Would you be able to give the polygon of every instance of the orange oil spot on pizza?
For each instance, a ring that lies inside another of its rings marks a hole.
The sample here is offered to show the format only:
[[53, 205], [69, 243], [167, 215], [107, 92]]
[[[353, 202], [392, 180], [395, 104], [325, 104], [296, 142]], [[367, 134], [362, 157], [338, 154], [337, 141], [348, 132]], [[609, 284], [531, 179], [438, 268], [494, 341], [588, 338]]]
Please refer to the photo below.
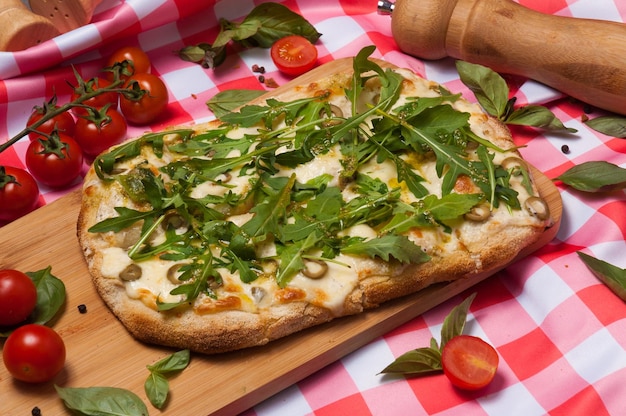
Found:
[[477, 188], [469, 176], [465, 175], [459, 175], [455, 184], [454, 190], [460, 194], [468, 194], [476, 192]]
[[146, 306], [156, 311], [157, 310], [156, 301], [157, 297], [149, 290], [142, 288], [137, 289], [137, 290], [139, 298]]
[[301, 289], [297, 288], [292, 288], [288, 287], [281, 289], [277, 290], [275, 294], [275, 298], [281, 303], [287, 303], [291, 302], [305, 299], [306, 295], [305, 291]]
[[195, 307], [195, 311], [200, 314], [204, 314], [215, 313], [220, 311], [231, 310], [237, 310], [241, 309], [241, 299], [237, 296], [225, 296], [227, 297], [220, 298], [216, 300], [207, 298], [201, 303]]

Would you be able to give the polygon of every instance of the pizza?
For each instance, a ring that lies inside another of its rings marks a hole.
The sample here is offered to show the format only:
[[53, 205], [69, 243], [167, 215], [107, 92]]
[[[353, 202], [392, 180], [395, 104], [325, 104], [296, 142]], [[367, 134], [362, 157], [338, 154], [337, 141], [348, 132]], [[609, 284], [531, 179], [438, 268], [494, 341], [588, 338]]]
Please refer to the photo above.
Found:
[[351, 71], [339, 71], [302, 84], [293, 83], [280, 98], [266, 96], [209, 122], [149, 133], [109, 149], [95, 160], [84, 180], [77, 233], [96, 290], [125, 328], [140, 341], [212, 354], [254, 347], [343, 316], [357, 314], [439, 282], [448, 282], [503, 267], [541, 236], [551, 222], [548, 206], [538, 192], [530, 170], [514, 144], [507, 128], [469, 101], [405, 69], [384, 67], [364, 51], [352, 60]]

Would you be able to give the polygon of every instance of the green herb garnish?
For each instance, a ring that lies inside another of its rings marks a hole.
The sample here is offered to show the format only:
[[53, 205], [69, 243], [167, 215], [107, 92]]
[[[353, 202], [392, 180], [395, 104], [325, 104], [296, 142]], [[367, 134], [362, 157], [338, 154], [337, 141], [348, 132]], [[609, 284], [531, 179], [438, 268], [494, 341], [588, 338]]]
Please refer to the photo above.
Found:
[[190, 350], [181, 350], [166, 357], [151, 365], [146, 366], [150, 373], [144, 384], [144, 389], [148, 398], [153, 406], [159, 409], [162, 409], [169, 395], [169, 384], [168, 377], [183, 370], [188, 366], [190, 359]]
[[606, 285], [617, 295], [626, 302], [626, 269], [623, 269], [579, 251], [577, 253], [581, 259], [597, 278]]
[[469, 308], [477, 293], [473, 293], [460, 304], [454, 307], [450, 313], [445, 319], [442, 326], [440, 344], [436, 341], [434, 337], [430, 339], [430, 346], [414, 349], [403, 354], [382, 370], [381, 373], [389, 374], [410, 375], [418, 375], [428, 373], [437, 372], [442, 370], [441, 353], [446, 343], [454, 337], [462, 334], [466, 321]]
[[504, 79], [494, 71], [487, 67], [462, 61], [457, 61], [456, 66], [461, 80], [475, 95], [479, 103], [487, 113], [508, 124], [537, 127], [553, 131], [562, 131], [574, 133], [575, 129], [565, 127], [561, 121], [547, 108], [539, 105], [529, 105], [514, 109], [515, 98], [509, 98], [509, 89]]
[[122, 388], [106, 387], [70, 388], [65, 388], [55, 385], [55, 389], [67, 408], [76, 412], [77, 414], [89, 416], [114, 415], [137, 416], [146, 416], [149, 414], [146, 406], [143, 402], [137, 395], [130, 391]]
[[213, 43], [202, 43], [185, 47], [177, 52], [183, 60], [198, 63], [207, 68], [215, 68], [224, 62], [226, 55], [226, 47], [231, 41], [245, 47], [255, 47], [270, 48], [276, 40], [289, 35], [299, 35], [308, 39], [311, 43], [315, 43], [321, 35], [305, 18], [279, 3], [267, 2], [255, 7], [240, 23], [224, 19], [220, 19], [220, 31]]
[[605, 161], [591, 161], [582, 163], [571, 168], [557, 177], [555, 180], [561, 181], [565, 184], [575, 189], [586, 192], [606, 192], [626, 188], [626, 169]]
[[[336, 257], [342, 254], [402, 263], [424, 263], [431, 258], [406, 235], [413, 228], [427, 228], [446, 233], [476, 205], [486, 202], [495, 209], [502, 203], [512, 210], [520, 209], [517, 192], [510, 187], [510, 177], [527, 174], [522, 167], [510, 172], [493, 162], [495, 153], [506, 152], [471, 131], [468, 115], [451, 107], [460, 97], [440, 88], [434, 97], [409, 98], [398, 105], [402, 82], [401, 75], [368, 59], [375, 49], [368, 46], [354, 58], [351, 84], [344, 92], [352, 110], [351, 114], [333, 114], [327, 95], [285, 102], [272, 98], [264, 104], [244, 105], [239, 111], [224, 113], [219, 129], [201, 133], [185, 130], [148, 134], [137, 141], [125, 144], [96, 159], [97, 173], [112, 186], [120, 187], [139, 208], [116, 207], [117, 215], [92, 226], [90, 232], [117, 232], [130, 227], [139, 227], [142, 235], [127, 253], [136, 263], [157, 256], [170, 261], [189, 260], [179, 268], [179, 285], [169, 293], [180, 297], [179, 301], [156, 301], [160, 311], [188, 306], [201, 295], [217, 298], [215, 288], [222, 284], [222, 273], [229, 271], [248, 284], [260, 276], [270, 261], [279, 264], [272, 274], [279, 286], [284, 287], [311, 261], [337, 262]], [[329, 174], [321, 174], [302, 184], [294, 174], [280, 175], [287, 168], [298, 168], [316, 158], [330, 157], [329, 152], [338, 152], [341, 165], [337, 184]], [[131, 168], [116, 169], [140, 154], [144, 146], [160, 154], [168, 151], [171, 161], [155, 171], [140, 164]], [[372, 163], [392, 163], [397, 173], [393, 186], [369, 175], [365, 168]], [[429, 191], [419, 166], [431, 162], [444, 185], [435, 192]], [[454, 192], [455, 184], [460, 176], [468, 177], [478, 187], [476, 193], [464, 194]], [[368, 239], [346, 235], [344, 231], [361, 224], [373, 229], [377, 236]], [[379, 85], [375, 102], [364, 103], [363, 94], [369, 81]], [[194, 196], [195, 188], [210, 184], [214, 191]], [[247, 214], [249, 218], [236, 224], [228, 218], [234, 214]], [[156, 244], [151, 238], [158, 229], [164, 229]], [[260, 254], [268, 244], [275, 248], [274, 253]], [[343, 188], [349, 188], [354, 197], [346, 201]], [[179, 227], [170, 226], [171, 216], [178, 218]]]

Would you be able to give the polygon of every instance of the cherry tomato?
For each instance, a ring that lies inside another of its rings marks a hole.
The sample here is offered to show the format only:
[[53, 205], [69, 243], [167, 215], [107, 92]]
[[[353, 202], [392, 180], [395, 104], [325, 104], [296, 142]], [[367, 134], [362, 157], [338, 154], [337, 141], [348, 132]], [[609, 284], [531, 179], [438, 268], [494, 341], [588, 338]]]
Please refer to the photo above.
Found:
[[317, 59], [317, 49], [309, 40], [302, 36], [296, 35], [289, 35], [278, 40], [272, 45], [270, 53], [272, 60], [278, 69], [285, 74], [295, 76], [303, 74], [315, 66]]
[[37, 300], [37, 290], [35, 285], [31, 279], [24, 273], [17, 270], [8, 269], [0, 270], [0, 326], [10, 326], [18, 324], [26, 320], [35, 308]]
[[105, 150], [120, 142], [126, 137], [127, 129], [127, 123], [121, 113], [117, 110], [109, 108], [104, 113], [96, 112], [87, 118], [80, 117], [77, 121], [74, 138], [81, 148], [86, 156], [93, 158]]
[[36, 180], [45, 185], [57, 188], [67, 186], [80, 176], [84, 159], [82, 151], [77, 142], [73, 138], [61, 133], [51, 135], [49, 139], [41, 136], [36, 140], [31, 142], [28, 147], [26, 153], [25, 160], [27, 167]]
[[[84, 94], [88, 94], [110, 86], [111, 82], [103, 78], [95, 77], [74, 88], [74, 90], [71, 96], [71, 101], [74, 101]], [[118, 103], [118, 93], [111, 91], [107, 91], [99, 94], [82, 102], [81, 105], [92, 107], [98, 109], [103, 108], [106, 104], [110, 104], [111, 108], [117, 109]], [[84, 107], [77, 106], [70, 109], [75, 116], [86, 115], [87, 111]]]
[[[29, 133], [30, 140], [34, 140], [40, 136], [40, 133], [49, 134], [55, 129], [70, 136], [74, 135], [75, 125], [75, 120], [69, 112], [62, 112], [39, 125], [34, 129], [36, 130]], [[59, 106], [47, 106], [41, 107], [37, 106], [27, 121], [27, 128], [38, 122], [51, 111], [56, 110]]]
[[30, 173], [22, 169], [8, 166], [4, 167], [0, 166], [0, 221], [12, 221], [26, 214], [35, 209], [39, 199], [39, 189], [35, 180]]
[[[134, 74], [143, 73], [149, 73], [151, 69], [151, 62], [147, 54], [143, 50], [138, 47], [132, 46], [125, 46], [115, 51], [110, 57], [108, 61], [107, 67], [111, 68], [117, 65], [121, 67], [120, 75], [124, 80]], [[108, 78], [111, 82], [113, 79], [113, 71]], [[131, 65], [127, 65], [123, 62], [126, 61]]]
[[468, 335], [460, 335], [450, 339], [445, 345], [442, 352], [442, 364], [444, 373], [453, 385], [462, 389], [471, 390], [476, 390], [484, 387], [492, 381], [495, 375], [499, 361], [498, 355], [494, 348], [480, 338]]
[[8, 336], [3, 348], [3, 361], [10, 374], [15, 378], [24, 382], [37, 383], [49, 381], [63, 369], [66, 357], [66, 349], [62, 338], [53, 329], [43, 325], [35, 324], [27, 324], [16, 329]]
[[[120, 106], [123, 114], [129, 123], [141, 125], [149, 124], [157, 119], [164, 111], [168, 103], [169, 97], [167, 88], [163, 82], [158, 76], [147, 73], [138, 73], [129, 79], [126, 87], [141, 95], [135, 99], [129, 97], [122, 94], [120, 98]], [[140, 90], [146, 91], [142, 94]]]

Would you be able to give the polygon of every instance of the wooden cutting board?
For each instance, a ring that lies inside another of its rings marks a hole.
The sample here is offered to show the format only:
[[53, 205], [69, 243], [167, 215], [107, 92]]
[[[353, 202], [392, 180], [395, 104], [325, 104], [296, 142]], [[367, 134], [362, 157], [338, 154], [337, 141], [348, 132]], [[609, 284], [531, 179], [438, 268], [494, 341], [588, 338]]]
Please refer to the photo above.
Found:
[[[105, 306], [93, 287], [77, 241], [75, 228], [80, 204], [81, 193], [77, 190], [0, 229], [0, 268], [12, 268], [24, 271], [36, 271], [51, 266], [53, 274], [65, 282], [68, 301], [53, 326], [65, 340], [67, 351], [67, 362], [64, 370], [50, 383], [34, 385], [14, 381], [4, 367], [0, 365], [0, 415], [29, 415], [33, 407], [38, 406], [44, 415], [58, 415], [69, 414], [54, 390], [53, 383], [66, 387], [108, 386], [129, 389], [143, 399], [152, 415], [162, 413], [150, 405], [143, 390], [143, 383], [148, 375], [147, 366], [172, 353], [172, 349], [148, 345], [135, 341]], [[271, 343], [267, 346], [214, 356], [193, 355], [189, 367], [170, 380], [170, 400], [163, 413], [180, 415], [234, 415], [249, 408], [382, 335], [487, 278], [499, 270], [491, 270], [466, 280], [434, 286], [360, 315], [340, 319]], [[519, 260], [552, 240], [558, 231], [562, 210], [560, 194], [552, 181], [533, 168], [533, 172], [541, 194], [548, 201], [555, 224], [545, 232], [540, 241], [520, 254]], [[271, 92], [271, 96], [288, 99], [291, 86], [309, 83], [337, 71], [351, 71], [353, 59], [342, 59], [326, 64]], [[81, 315], [76, 307], [81, 304], [87, 305], [87, 313]], [[379, 372], [380, 368], [372, 368], [371, 372]]]

